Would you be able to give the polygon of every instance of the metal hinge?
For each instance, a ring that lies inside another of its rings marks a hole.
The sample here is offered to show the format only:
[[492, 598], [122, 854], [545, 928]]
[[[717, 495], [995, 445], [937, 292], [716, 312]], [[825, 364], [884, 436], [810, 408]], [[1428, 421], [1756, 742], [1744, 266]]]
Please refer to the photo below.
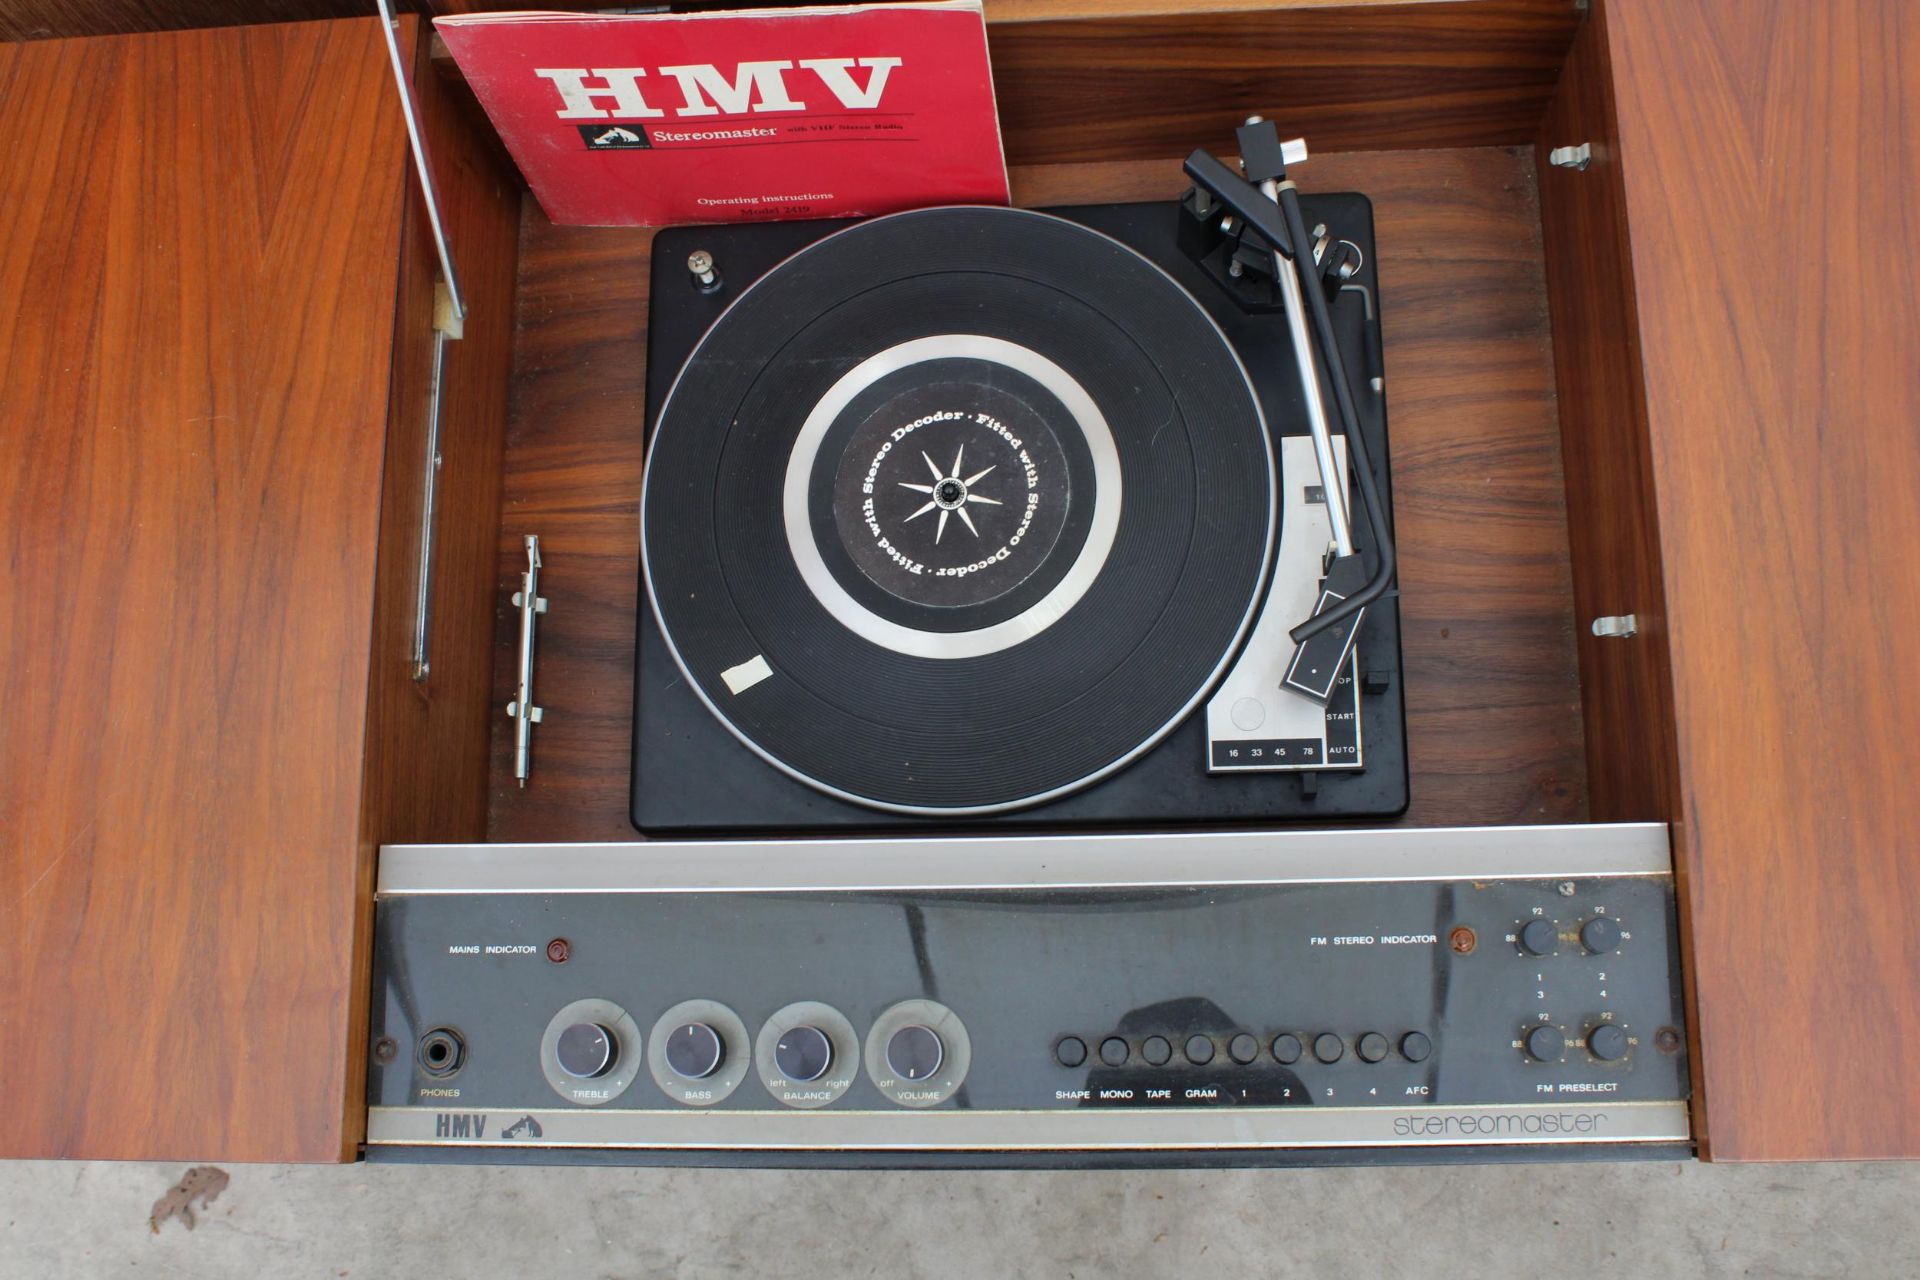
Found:
[[1604, 638], [1631, 638], [1637, 634], [1637, 617], [1633, 614], [1595, 617], [1591, 625], [1591, 631], [1594, 636]]
[[1549, 163], [1553, 166], [1583, 171], [1589, 167], [1592, 158], [1591, 143], [1582, 143], [1575, 146], [1564, 146], [1553, 148], [1548, 155]]

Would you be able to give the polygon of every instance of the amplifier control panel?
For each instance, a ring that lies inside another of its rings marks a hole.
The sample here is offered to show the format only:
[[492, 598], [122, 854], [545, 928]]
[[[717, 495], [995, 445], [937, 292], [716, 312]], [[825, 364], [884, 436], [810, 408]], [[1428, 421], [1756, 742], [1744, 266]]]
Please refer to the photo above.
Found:
[[384, 851], [377, 917], [369, 1140], [373, 1145], [789, 1152], [1099, 1152], [1686, 1142], [1688, 1081], [1671, 879], [1664, 827], [1590, 827], [565, 846], [394, 847]]

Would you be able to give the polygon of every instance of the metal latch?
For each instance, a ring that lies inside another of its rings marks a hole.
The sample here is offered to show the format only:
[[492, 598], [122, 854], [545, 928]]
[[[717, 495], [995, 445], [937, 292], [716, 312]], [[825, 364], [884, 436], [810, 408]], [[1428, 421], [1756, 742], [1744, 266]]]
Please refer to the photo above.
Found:
[[528, 563], [521, 580], [521, 589], [511, 596], [513, 605], [520, 610], [520, 631], [516, 696], [506, 707], [507, 715], [515, 721], [514, 772], [520, 786], [525, 788], [530, 772], [531, 726], [543, 720], [543, 709], [533, 703], [533, 671], [537, 617], [548, 612], [548, 601], [537, 593], [541, 561], [538, 535], [525, 535]]

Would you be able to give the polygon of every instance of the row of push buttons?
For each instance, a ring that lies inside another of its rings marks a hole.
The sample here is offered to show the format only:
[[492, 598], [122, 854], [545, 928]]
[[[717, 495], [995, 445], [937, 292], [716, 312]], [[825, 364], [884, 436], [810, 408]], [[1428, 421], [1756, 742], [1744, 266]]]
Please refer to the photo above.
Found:
[[[1377, 1032], [1365, 1032], [1354, 1039], [1353, 1050], [1366, 1063], [1378, 1063], [1386, 1059], [1393, 1049], [1387, 1037]], [[1299, 1062], [1308, 1049], [1305, 1041], [1290, 1033], [1276, 1034], [1268, 1048], [1273, 1060], [1285, 1066]], [[1262, 1046], [1257, 1037], [1245, 1032], [1232, 1035], [1226, 1042], [1227, 1056], [1238, 1065], [1251, 1065], [1261, 1056]], [[1313, 1057], [1325, 1065], [1337, 1062], [1345, 1056], [1348, 1043], [1335, 1033], [1323, 1032], [1311, 1038]], [[1055, 1060], [1064, 1067], [1077, 1068], [1088, 1060], [1088, 1046], [1079, 1036], [1065, 1036], [1054, 1045]], [[1122, 1067], [1132, 1059], [1135, 1050], [1127, 1039], [1111, 1035], [1100, 1042], [1098, 1051], [1101, 1062], [1109, 1067]], [[1216, 1041], [1210, 1036], [1198, 1034], [1187, 1037], [1182, 1049], [1187, 1062], [1200, 1067], [1212, 1063], [1216, 1054]], [[1164, 1066], [1172, 1060], [1173, 1045], [1165, 1036], [1151, 1035], [1139, 1043], [1139, 1057], [1149, 1066]], [[1432, 1039], [1422, 1032], [1410, 1031], [1399, 1037], [1400, 1055], [1410, 1062], [1424, 1062], [1432, 1052]]]

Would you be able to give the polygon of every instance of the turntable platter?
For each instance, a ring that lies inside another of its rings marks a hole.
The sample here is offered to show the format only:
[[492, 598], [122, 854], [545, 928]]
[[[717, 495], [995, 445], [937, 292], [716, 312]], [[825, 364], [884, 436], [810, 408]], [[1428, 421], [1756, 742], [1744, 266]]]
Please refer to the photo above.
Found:
[[1102, 778], [1157, 742], [1205, 696], [1241, 643], [1265, 582], [1276, 531], [1274, 458], [1258, 401], [1231, 347], [1199, 304], [1157, 266], [1102, 234], [1052, 216], [997, 208], [926, 210], [859, 223], [808, 247], [749, 287], [703, 337], [666, 398], [650, 448], [642, 515], [642, 559], [655, 618], [687, 682], [731, 733], [772, 764], [822, 791], [874, 807], [916, 813], [988, 813], [1040, 802]]

